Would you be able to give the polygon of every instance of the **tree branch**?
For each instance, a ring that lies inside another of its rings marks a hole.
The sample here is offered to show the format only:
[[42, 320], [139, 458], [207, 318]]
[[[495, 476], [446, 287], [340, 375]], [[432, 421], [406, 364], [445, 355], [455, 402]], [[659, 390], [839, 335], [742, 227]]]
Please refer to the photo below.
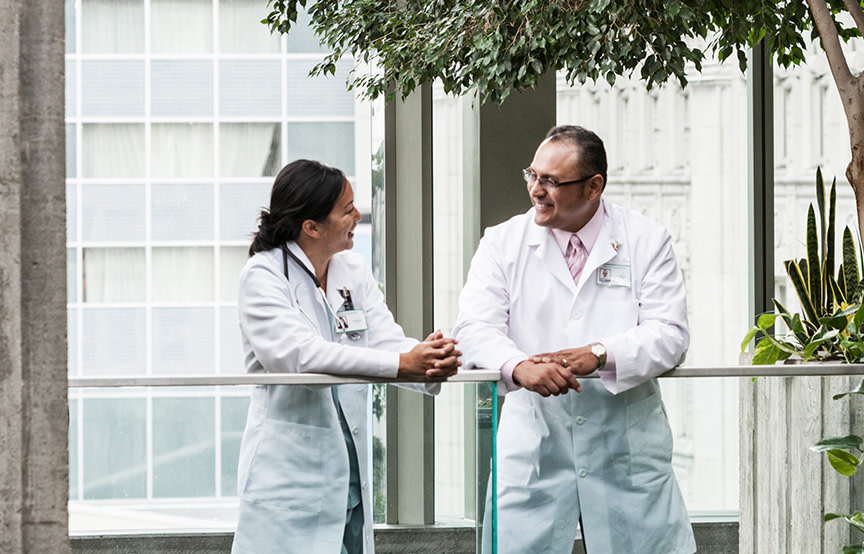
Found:
[[845, 0], [844, 2], [848, 12], [850, 13], [861, 35], [864, 36], [864, 13], [859, 2], [854, 0]]
[[[855, 87], [855, 79], [849, 68], [844, 54], [842, 50], [839, 35], [833, 18], [825, 0], [807, 0], [815, 26], [820, 36], [836, 86], [842, 97], [853, 91]], [[844, 101], [844, 109], [847, 107]]]

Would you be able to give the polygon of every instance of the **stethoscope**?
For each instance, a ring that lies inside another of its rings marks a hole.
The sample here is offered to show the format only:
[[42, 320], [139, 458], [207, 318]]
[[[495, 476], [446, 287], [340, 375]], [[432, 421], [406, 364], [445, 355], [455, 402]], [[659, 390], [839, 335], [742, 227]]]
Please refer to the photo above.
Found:
[[[348, 324], [334, 312], [327, 299], [326, 295], [320, 282], [315, 275], [284, 243], [281, 247], [283, 254], [283, 269], [286, 279], [290, 281], [288, 270], [288, 258], [290, 257], [310, 278], [314, 284], [320, 295], [324, 304], [325, 308], [332, 317], [338, 331], [347, 332]], [[313, 320], [297, 302], [297, 306], [300, 311], [309, 322], [313, 324], [320, 334], [321, 330], [315, 320]]]

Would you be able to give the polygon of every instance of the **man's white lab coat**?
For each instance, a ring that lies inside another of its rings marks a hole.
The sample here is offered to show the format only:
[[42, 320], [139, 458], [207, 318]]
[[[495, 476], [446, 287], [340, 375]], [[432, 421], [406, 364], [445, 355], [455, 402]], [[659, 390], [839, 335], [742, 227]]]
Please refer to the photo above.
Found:
[[[640, 214], [603, 201], [607, 214], [577, 285], [571, 277], [563, 255], [550, 230], [534, 224], [533, 209], [487, 230], [473, 259], [465, 287], [460, 296], [460, 314], [454, 331], [467, 367], [496, 369], [512, 358], [602, 342], [615, 359], [616, 373], [604, 375], [602, 380], [581, 378], [582, 392], [544, 398], [525, 389], [510, 390], [505, 399], [498, 433], [498, 552], [570, 553], [581, 508], [587, 552], [594, 554], [691, 554], [696, 548], [684, 503], [672, 470], [672, 436], [655, 376], [681, 363], [689, 343], [684, 283], [666, 230]], [[502, 395], [509, 388], [502, 384], [498, 390]]]

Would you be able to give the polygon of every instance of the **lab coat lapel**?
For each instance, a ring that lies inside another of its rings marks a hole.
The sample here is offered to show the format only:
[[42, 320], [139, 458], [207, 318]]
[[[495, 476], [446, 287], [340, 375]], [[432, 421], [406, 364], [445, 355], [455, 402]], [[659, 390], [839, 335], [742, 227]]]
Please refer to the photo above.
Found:
[[534, 254], [545, 266], [550, 273], [573, 293], [576, 293], [576, 286], [568, 269], [563, 255], [550, 230], [546, 228], [535, 225], [532, 220], [527, 242], [529, 246], [535, 249]]
[[577, 286], [577, 294], [588, 280], [594, 278], [596, 270], [603, 265], [611, 261], [617, 254], [622, 245], [622, 234], [619, 229], [616, 221], [611, 210], [606, 209], [605, 199], [599, 208], [605, 210], [605, 215], [596, 241], [590, 253], [580, 276], [579, 282]]

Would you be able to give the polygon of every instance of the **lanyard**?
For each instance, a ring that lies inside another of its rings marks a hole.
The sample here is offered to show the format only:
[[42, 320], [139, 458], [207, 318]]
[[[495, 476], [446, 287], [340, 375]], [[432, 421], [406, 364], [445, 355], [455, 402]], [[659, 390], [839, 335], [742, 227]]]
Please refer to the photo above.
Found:
[[339, 317], [334, 313], [327, 299], [322, 286], [320, 282], [314, 274], [294, 253], [289, 250], [287, 246], [283, 244], [281, 247], [283, 254], [283, 269], [286, 279], [290, 280], [288, 272], [288, 257], [291, 257], [294, 262], [311, 278], [315, 286], [319, 292], [324, 303], [326, 309], [334, 321], [338, 331], [347, 330], [347, 324]]

